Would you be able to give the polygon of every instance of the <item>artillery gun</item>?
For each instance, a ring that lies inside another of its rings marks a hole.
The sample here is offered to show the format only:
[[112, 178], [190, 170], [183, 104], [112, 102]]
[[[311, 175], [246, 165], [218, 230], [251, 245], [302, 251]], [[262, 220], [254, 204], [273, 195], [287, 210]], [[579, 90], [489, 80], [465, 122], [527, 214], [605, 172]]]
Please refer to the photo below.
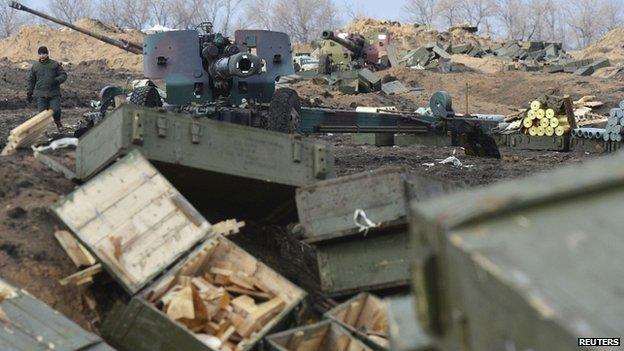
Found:
[[[106, 87], [100, 92], [101, 104], [99, 114], [89, 119], [90, 127], [104, 117], [107, 110], [114, 105], [114, 96], [128, 93], [130, 103], [150, 107], [164, 107], [171, 111], [186, 112], [214, 119], [284, 132], [297, 131], [300, 123], [300, 103], [296, 91], [289, 89], [275, 89], [275, 83], [280, 76], [294, 74], [289, 36], [285, 33], [261, 30], [237, 30], [233, 41], [220, 33], [213, 32], [213, 24], [205, 21], [192, 30], [180, 30], [150, 34], [146, 36], [142, 44], [112, 38], [74, 25], [12, 1], [8, 6], [41, 17], [137, 55], [143, 55], [144, 77], [149, 79], [149, 84], [129, 91], [113, 86]], [[161, 95], [154, 82], [164, 83], [165, 88]]]
[[333, 71], [340, 70], [357, 69], [365, 67], [377, 70], [390, 67], [389, 57], [390, 43], [389, 35], [386, 33], [375, 31], [368, 33], [364, 35], [353, 33], [345, 35], [336, 35], [332, 30], [326, 30], [322, 32], [322, 39], [319, 50], [319, 74], [329, 74]]

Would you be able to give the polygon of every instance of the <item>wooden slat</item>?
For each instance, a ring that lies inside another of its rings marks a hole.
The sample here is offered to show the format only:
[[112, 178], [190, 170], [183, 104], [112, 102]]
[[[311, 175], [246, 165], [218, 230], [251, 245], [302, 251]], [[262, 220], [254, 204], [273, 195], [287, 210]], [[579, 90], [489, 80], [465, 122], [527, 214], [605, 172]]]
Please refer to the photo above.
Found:
[[75, 285], [81, 285], [92, 282], [92, 277], [98, 273], [102, 272], [102, 265], [98, 263], [90, 267], [78, 272], [58, 281], [63, 287], [70, 284]]
[[75, 239], [71, 233], [67, 231], [62, 230], [55, 232], [55, 236], [59, 243], [60, 244], [77, 267], [94, 265], [96, 262], [95, 258]]

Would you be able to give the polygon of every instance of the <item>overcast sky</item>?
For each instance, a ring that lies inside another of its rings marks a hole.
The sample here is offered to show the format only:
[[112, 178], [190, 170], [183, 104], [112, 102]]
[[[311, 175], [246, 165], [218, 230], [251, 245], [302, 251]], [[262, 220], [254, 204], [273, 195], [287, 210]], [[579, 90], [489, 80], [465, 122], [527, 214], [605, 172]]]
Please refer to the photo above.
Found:
[[[405, 0], [351, 0], [349, 3], [357, 4], [357, 9], [361, 11], [368, 16], [379, 19], [402, 20], [401, 12], [400, 8]], [[23, 0], [23, 3], [38, 9], [46, 9], [47, 0]], [[344, 7], [345, 0], [336, 0], [336, 4], [340, 8]]]

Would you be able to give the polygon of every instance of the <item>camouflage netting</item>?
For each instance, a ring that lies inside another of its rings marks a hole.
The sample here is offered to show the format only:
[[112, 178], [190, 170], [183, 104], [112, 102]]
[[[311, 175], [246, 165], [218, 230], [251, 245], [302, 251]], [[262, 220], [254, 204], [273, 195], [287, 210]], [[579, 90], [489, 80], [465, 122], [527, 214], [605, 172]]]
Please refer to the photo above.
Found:
[[[108, 68], [136, 71], [142, 70], [142, 56], [130, 53], [75, 31], [68, 28], [60, 28], [56, 29], [46, 26], [26, 26], [12, 36], [0, 41], [0, 59], [5, 58], [13, 62], [31, 61], [36, 59], [38, 47], [44, 45], [49, 48], [51, 57], [58, 61], [76, 64], [104, 63]], [[76, 22], [77, 26], [118, 39], [122, 39], [139, 43], [143, 42], [144, 33], [137, 31], [127, 31], [90, 19], [83, 19]]]

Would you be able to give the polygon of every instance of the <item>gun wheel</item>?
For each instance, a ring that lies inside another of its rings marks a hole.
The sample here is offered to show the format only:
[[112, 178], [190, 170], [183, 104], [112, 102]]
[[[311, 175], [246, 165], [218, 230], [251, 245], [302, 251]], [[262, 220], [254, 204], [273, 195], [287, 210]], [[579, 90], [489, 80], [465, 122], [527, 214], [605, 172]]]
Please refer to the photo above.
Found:
[[294, 90], [287, 88], [281, 88], [276, 90], [271, 100], [269, 108], [269, 114], [267, 124], [267, 129], [269, 130], [287, 133], [295, 133], [300, 129], [301, 121], [301, 104], [298, 94]]
[[158, 91], [155, 87], [149, 86], [144, 86], [134, 89], [131, 94], [130, 93], [129, 102], [136, 105], [148, 107], [162, 107], [163, 104]]

